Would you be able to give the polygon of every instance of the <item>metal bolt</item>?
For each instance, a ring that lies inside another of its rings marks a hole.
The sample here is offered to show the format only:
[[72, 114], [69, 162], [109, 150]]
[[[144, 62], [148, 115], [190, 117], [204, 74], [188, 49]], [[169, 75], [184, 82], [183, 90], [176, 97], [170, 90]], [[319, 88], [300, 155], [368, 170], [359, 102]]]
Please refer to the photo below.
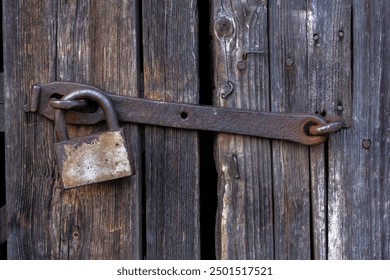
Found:
[[343, 37], [344, 36], [344, 32], [343, 31], [339, 31], [338, 33], [339, 37]]
[[313, 36], [313, 40], [316, 41], [319, 39], [319, 35], [318, 34], [314, 34]]
[[286, 65], [289, 67], [291, 67], [294, 63], [293, 59], [289, 58], [287, 58], [286, 61]]
[[369, 149], [371, 145], [371, 140], [367, 139], [365, 141], [364, 139], [362, 145], [364, 149]]
[[342, 105], [338, 105], [337, 108], [337, 110], [342, 111], [343, 110], [343, 106]]
[[237, 64], [237, 68], [240, 70], [245, 70], [246, 68], [246, 62], [244, 61], [239, 61]]

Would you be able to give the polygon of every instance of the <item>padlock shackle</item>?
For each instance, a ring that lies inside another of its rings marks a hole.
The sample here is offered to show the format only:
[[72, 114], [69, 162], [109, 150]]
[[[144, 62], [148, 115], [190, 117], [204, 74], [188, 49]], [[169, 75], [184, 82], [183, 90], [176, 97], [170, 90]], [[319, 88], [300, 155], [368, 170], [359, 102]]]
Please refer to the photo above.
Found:
[[[116, 111], [115, 112], [114, 106], [110, 98], [108, 97], [102, 92], [98, 90], [90, 89], [82, 89], [80, 90], [76, 90], [64, 96], [61, 100], [77, 100], [81, 99], [90, 100], [96, 102], [102, 109], [105, 115], [107, 126], [110, 131], [113, 131], [119, 129], [119, 123]], [[55, 129], [56, 133], [57, 141], [64, 141], [69, 139], [66, 122], [66, 110], [57, 109], [55, 115]]]

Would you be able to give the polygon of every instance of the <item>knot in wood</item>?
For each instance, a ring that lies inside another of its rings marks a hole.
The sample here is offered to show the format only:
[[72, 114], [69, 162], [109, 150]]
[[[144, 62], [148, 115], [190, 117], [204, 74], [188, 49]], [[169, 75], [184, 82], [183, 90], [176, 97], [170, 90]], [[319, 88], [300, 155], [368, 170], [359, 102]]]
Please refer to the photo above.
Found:
[[216, 19], [215, 26], [217, 35], [221, 37], [227, 37], [232, 35], [234, 31], [234, 27], [232, 22], [229, 18], [223, 17]]

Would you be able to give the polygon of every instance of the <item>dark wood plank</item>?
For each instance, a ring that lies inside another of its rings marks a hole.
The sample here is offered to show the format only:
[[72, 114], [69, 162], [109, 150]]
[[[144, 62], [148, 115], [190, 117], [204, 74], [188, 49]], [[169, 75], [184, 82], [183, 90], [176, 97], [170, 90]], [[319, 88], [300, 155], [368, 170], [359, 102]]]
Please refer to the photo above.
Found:
[[4, 104], [5, 99], [4, 92], [4, 73], [0, 72], [0, 104]]
[[[151, 127], [145, 127], [145, 155], [146, 167], [145, 171], [146, 195], [146, 241], [148, 259], [200, 259], [199, 212], [199, 156], [198, 151], [199, 145], [197, 132]], [[193, 0], [177, 1], [149, 1], [142, 1], [143, 21], [143, 39], [145, 98], [190, 103], [198, 103], [199, 94], [198, 67], [198, 34], [197, 1]]]
[[24, 103], [28, 100], [32, 84], [38, 82], [43, 83], [55, 80], [56, 6], [57, 1], [21, 1], [7, 0], [3, 2], [4, 30], [5, 101], [7, 105], [5, 125], [7, 133], [5, 134], [6, 150], [6, 168], [7, 202], [10, 207], [7, 210], [9, 222], [9, 237], [7, 246], [9, 259], [50, 259], [58, 256], [58, 237], [52, 232], [52, 225], [59, 217], [53, 211], [53, 200], [55, 169], [53, 153], [53, 130], [52, 123], [41, 116], [33, 114], [26, 114], [23, 110]]
[[352, 127], [337, 134], [329, 140], [329, 259], [390, 259], [390, 241], [389, 237], [390, 227], [390, 163], [389, 159], [390, 149], [390, 66], [388, 62], [390, 58], [390, 2], [385, 0], [362, 1], [356, 0], [353, 4], [353, 96], [353, 108]]
[[[58, 8], [58, 31], [57, 78], [62, 81], [71, 81], [91, 84], [107, 92], [128, 96], [138, 96], [138, 82], [139, 60], [137, 56], [137, 33], [138, 9], [136, 1], [118, 1], [114, 0], [106, 1], [64, 1], [60, 0]], [[137, 126], [126, 124], [127, 134], [127, 142], [134, 160], [136, 173], [134, 176], [72, 190], [62, 191], [54, 202], [58, 205], [57, 211], [61, 212], [61, 220], [58, 226], [60, 241], [60, 259], [142, 259], [141, 220], [141, 183], [142, 173], [140, 135]], [[105, 128], [101, 126], [100, 128], [82, 127], [73, 127], [70, 132], [72, 136], [81, 135]]]
[[[342, 116], [349, 126], [351, 123], [352, 102], [351, 79], [351, 36], [352, 32], [351, 25], [351, 1], [340, 0], [330, 3], [317, 0], [309, 0], [307, 10], [308, 69], [308, 86], [310, 101], [310, 110], [328, 116]], [[312, 258], [317, 259], [327, 259], [327, 159], [327, 151], [325, 145], [311, 146], [310, 151], [311, 181], [312, 237]]]
[[[218, 259], [274, 259], [273, 222], [272, 175], [271, 145], [270, 140], [236, 135], [219, 134], [216, 139], [215, 150], [216, 166], [218, 174], [218, 203], [216, 233], [216, 253]], [[216, 106], [248, 109], [253, 110], [266, 111], [270, 110], [269, 88], [267, 18], [267, 10], [266, 1], [212, 1], [212, 8], [211, 17], [213, 41], [213, 62], [214, 84], [213, 101]], [[248, 51], [263, 51], [265, 55], [257, 54], [249, 54], [246, 61], [246, 69], [239, 69], [236, 64], [242, 60], [243, 52]], [[234, 87], [233, 91], [226, 99], [221, 96], [226, 90], [229, 81]]]
[[0, 132], [4, 132], [5, 130], [5, 121], [4, 117], [5, 113], [5, 108], [4, 104], [1, 104], [0, 102]]
[[4, 73], [0, 73], [0, 132], [4, 132], [5, 131], [4, 110], [5, 109], [4, 106]]
[[7, 218], [6, 205], [5, 205], [0, 208], [0, 244], [7, 242]]
[[[275, 248], [275, 259], [311, 259], [310, 189], [310, 171], [309, 148], [305, 146], [285, 141], [276, 141], [272, 142], [273, 152], [272, 158], [273, 166], [273, 176]], [[306, 27], [307, 9], [306, 0], [294, 0], [292, 1], [269, 1], [270, 58], [271, 72], [271, 110], [277, 112], [304, 113], [310, 112], [310, 97], [308, 92], [307, 43], [307, 34]]]

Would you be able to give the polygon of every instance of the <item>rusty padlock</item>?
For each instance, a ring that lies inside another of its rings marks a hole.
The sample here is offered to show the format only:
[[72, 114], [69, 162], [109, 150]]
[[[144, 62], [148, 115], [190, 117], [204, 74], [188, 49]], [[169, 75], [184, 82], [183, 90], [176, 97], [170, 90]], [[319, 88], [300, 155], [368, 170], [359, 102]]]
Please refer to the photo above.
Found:
[[65, 110], [57, 109], [55, 116], [55, 126], [57, 141], [55, 144], [55, 149], [57, 161], [62, 178], [64, 188], [67, 189], [110, 180], [133, 175], [135, 173], [129, 155], [126, 145], [123, 128], [119, 128], [119, 123], [115, 109], [110, 99], [103, 93], [97, 90], [85, 89], [72, 92], [62, 98], [61, 100], [77, 100], [82, 99], [95, 101], [103, 110], [105, 115], [108, 131], [69, 140], [66, 121], [66, 114]]

